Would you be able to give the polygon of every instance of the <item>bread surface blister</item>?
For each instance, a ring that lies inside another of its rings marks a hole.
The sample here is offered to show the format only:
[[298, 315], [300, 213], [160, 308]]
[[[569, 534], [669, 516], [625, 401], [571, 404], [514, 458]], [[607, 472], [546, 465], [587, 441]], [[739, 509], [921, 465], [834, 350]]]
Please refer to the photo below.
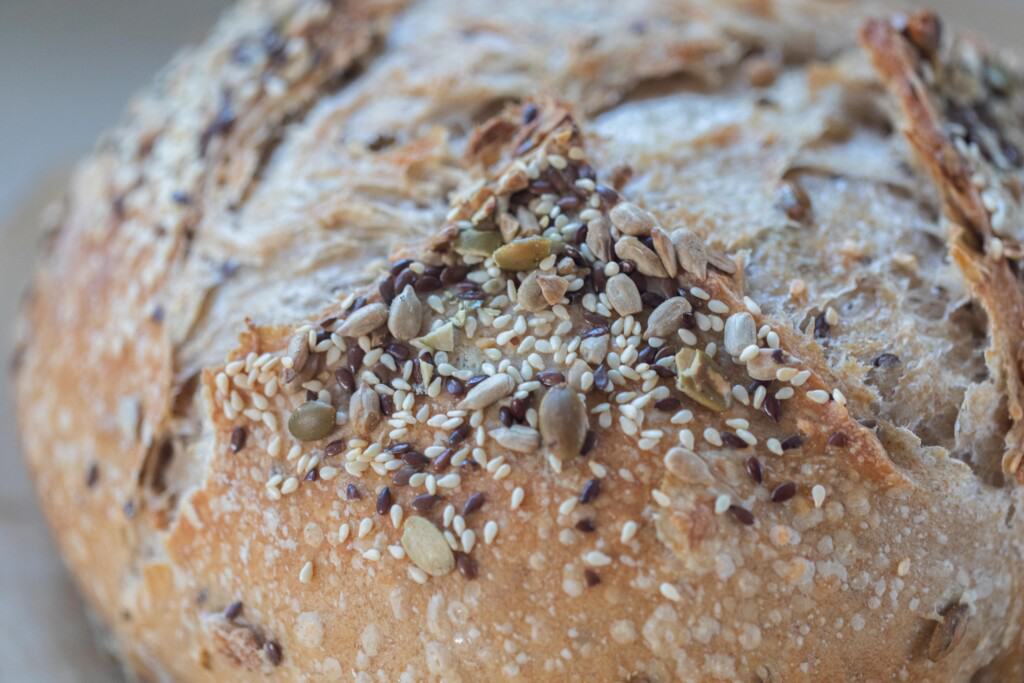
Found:
[[865, 10], [841, 4], [788, 2], [607, 4], [583, 26], [577, 8], [450, 7], [444, 3], [243, 3], [200, 46], [179, 60], [76, 176], [28, 304], [17, 363], [20, 415], [29, 460], [63, 553], [129, 669], [150, 680], [565, 681], [1022, 680], [1021, 534], [1015, 516], [1021, 473], [1020, 361], [1024, 307], [1019, 280], [1021, 107], [1018, 71], [989, 50], [948, 33], [930, 13], [861, 22]]

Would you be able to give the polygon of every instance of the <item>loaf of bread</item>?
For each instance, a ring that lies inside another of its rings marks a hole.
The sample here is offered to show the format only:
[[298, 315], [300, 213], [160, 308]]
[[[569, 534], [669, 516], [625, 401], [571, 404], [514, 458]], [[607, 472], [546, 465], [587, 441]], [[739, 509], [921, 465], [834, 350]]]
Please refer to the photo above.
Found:
[[143, 681], [615, 681], [1024, 681], [1024, 532], [1022, 528], [1024, 308], [1022, 288], [1024, 82], [1012, 58], [957, 34], [929, 12], [901, 15], [839, 0], [520, 2], [248, 0], [228, 13], [205, 42], [182, 53], [77, 170], [47, 242], [17, 335], [16, 386], [23, 440], [41, 501], [68, 566], [124, 668]]

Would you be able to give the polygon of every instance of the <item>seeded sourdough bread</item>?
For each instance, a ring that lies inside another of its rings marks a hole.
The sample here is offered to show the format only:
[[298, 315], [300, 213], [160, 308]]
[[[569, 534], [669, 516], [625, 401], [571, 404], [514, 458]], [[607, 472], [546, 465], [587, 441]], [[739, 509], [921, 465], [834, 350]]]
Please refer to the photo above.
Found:
[[1021, 502], [1022, 452], [1022, 77], [1008, 58], [944, 30], [933, 14], [888, 17], [851, 3], [786, 1], [581, 3], [313, 2], [242, 2], [202, 45], [184, 52], [76, 173], [25, 306], [15, 361], [22, 433], [41, 499], [68, 564], [126, 668], [143, 680], [569, 681], [1024, 681]]

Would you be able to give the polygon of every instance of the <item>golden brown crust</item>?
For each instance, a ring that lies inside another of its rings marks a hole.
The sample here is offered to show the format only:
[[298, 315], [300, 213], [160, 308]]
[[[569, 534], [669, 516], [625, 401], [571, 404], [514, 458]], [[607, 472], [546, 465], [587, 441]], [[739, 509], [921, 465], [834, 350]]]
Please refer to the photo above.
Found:
[[[967, 157], [947, 136], [938, 93], [898, 30], [872, 21], [862, 35], [889, 96], [854, 43], [861, 10], [838, 2], [655, 2], [572, 5], [265, 1], [241, 3], [203, 45], [181, 57], [77, 174], [26, 312], [17, 388], [26, 452], [61, 551], [129, 669], [150, 680], [648, 680], [1014, 680], [1022, 677], [1021, 490], [989, 471], [993, 457], [1015, 472], [1021, 447], [1018, 360], [1022, 319], [1014, 213], [995, 221], [971, 174], [989, 171], [1013, 200], [1016, 175]], [[585, 401], [590, 440], [575, 457], [577, 432], [512, 405], [520, 393], [539, 414], [550, 391], [569, 380], [560, 403]], [[439, 279], [443, 265], [467, 271], [444, 286], [427, 285], [401, 313], [424, 318], [415, 334], [390, 316], [395, 283], [404, 271]], [[288, 419], [310, 399], [330, 404], [338, 423], [325, 438], [300, 442]], [[488, 407], [453, 414], [474, 375], [507, 375], [514, 386]], [[728, 319], [750, 313], [763, 368], [725, 349]], [[576, 248], [513, 273], [532, 247], [498, 257], [492, 249], [528, 236]], [[663, 339], [651, 331], [654, 305], [674, 294], [694, 313]], [[454, 571], [430, 535], [403, 540], [402, 522], [415, 514], [452, 535]], [[636, 266], [653, 274], [627, 279], [646, 291], [639, 312], [626, 317], [629, 284], [614, 296], [604, 280]], [[583, 380], [581, 336], [604, 324], [612, 334]], [[451, 369], [421, 335], [452, 321]], [[471, 227], [490, 232], [486, 258], [455, 248]], [[932, 51], [931, 23], [918, 19], [905, 33]], [[779, 69], [748, 84], [748, 54]], [[584, 238], [575, 222], [609, 229], [608, 243]], [[889, 102], [899, 105], [904, 136], [890, 135]], [[412, 500], [430, 489], [442, 497], [431, 509]], [[957, 269], [947, 268], [942, 208]], [[1022, 134], [1002, 117], [1004, 138]], [[462, 382], [442, 391], [441, 374]], [[927, 177], [905, 164], [922, 159]]]

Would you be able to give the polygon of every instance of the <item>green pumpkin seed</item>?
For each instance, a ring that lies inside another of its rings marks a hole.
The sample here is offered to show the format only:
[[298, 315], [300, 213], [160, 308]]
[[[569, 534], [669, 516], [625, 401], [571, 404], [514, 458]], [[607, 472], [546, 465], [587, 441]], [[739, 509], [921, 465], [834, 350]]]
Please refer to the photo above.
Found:
[[675, 357], [678, 376], [677, 385], [682, 392], [701, 405], [714, 411], [721, 412], [728, 408], [731, 389], [729, 382], [715, 365], [711, 358], [703, 351], [690, 348], [682, 348]]
[[460, 231], [454, 246], [456, 253], [465, 256], [480, 256], [485, 257], [489, 256], [502, 245], [502, 239], [500, 233], [493, 231], [484, 231], [468, 228]]
[[302, 441], [314, 441], [324, 438], [333, 432], [335, 427], [335, 409], [330, 404], [316, 400], [305, 402], [292, 412], [288, 422], [289, 432], [296, 438]]
[[542, 237], [533, 237], [525, 239], [518, 240], [500, 247], [494, 252], [493, 257], [496, 265], [503, 270], [514, 271], [525, 271], [534, 269], [551, 253], [552, 244], [550, 239]]

